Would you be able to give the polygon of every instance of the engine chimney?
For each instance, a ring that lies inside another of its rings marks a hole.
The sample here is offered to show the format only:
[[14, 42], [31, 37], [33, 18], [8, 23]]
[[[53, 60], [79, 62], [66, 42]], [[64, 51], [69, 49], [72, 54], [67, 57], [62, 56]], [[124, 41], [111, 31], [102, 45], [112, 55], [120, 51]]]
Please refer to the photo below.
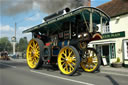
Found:
[[67, 14], [65, 13], [70, 12], [70, 9], [69, 8], [65, 8], [65, 9], [59, 11], [48, 16], [44, 17], [44, 21], [47, 21], [60, 15]]

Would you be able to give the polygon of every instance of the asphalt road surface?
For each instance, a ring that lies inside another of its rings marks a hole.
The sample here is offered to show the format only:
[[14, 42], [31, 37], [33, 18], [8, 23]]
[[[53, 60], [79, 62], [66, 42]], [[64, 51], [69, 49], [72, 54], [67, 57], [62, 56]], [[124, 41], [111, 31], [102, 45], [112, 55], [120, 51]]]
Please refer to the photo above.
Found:
[[71, 76], [62, 75], [58, 69], [53, 68], [50, 66], [44, 66], [40, 69], [39, 70], [35, 70], [29, 69], [26, 63], [24, 62], [8, 61], [4, 61], [0, 60], [0, 85], [128, 85], [128, 74], [124, 75], [112, 74], [105, 72], [104, 74], [103, 72], [89, 73], [83, 72], [80, 68], [79, 70], [75, 75]]

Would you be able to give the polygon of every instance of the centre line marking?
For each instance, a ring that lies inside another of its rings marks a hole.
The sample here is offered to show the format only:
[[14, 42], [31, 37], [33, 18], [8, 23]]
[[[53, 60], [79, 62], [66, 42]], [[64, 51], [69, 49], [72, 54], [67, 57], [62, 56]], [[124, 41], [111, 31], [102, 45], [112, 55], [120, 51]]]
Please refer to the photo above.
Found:
[[88, 85], [95, 85], [90, 83], [79, 81], [71, 79], [69, 79], [62, 77], [57, 76], [44, 73], [43, 73], [36, 71], [30, 70], [31, 72], [43, 75], [51, 77], [60, 79], [69, 81], [81, 84]]
[[2, 65], [14, 68], [16, 68], [16, 66], [8, 65], [9, 64], [0, 63]]

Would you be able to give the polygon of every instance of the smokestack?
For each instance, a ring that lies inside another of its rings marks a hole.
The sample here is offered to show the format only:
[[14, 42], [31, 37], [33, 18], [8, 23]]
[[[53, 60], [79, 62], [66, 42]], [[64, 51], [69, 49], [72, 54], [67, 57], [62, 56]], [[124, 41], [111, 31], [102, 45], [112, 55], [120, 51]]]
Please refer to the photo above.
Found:
[[67, 14], [65, 13], [70, 12], [70, 9], [68, 8], [64, 8], [66, 9], [63, 9], [59, 11], [48, 16], [44, 17], [44, 21], [47, 21], [60, 15]]

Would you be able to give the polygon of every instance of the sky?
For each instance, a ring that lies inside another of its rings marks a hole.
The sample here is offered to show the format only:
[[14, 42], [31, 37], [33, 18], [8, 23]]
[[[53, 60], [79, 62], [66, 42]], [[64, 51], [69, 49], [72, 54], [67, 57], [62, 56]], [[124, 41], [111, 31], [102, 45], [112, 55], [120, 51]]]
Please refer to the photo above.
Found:
[[[56, 10], [60, 10], [61, 8], [66, 7], [68, 6], [72, 8], [80, 5], [84, 2], [83, 1], [87, 1], [85, 0], [81, 0], [82, 1], [79, 4], [76, 3], [78, 3], [77, 1], [80, 1], [80, 0], [51, 0], [0, 0], [0, 38], [3, 37], [8, 37], [10, 41], [12, 36], [13, 37], [14, 36], [14, 32], [15, 24], [16, 22], [16, 32], [17, 42], [18, 42], [20, 38], [27, 37], [28, 41], [31, 39], [31, 33], [29, 33], [23, 34], [22, 31], [26, 29], [30, 28], [36, 25], [41, 24], [44, 17]], [[112, 0], [91, 0], [91, 6], [94, 7], [95, 7]], [[72, 3], [73, 1], [75, 3]], [[54, 9], [53, 7], [54, 5]]]

